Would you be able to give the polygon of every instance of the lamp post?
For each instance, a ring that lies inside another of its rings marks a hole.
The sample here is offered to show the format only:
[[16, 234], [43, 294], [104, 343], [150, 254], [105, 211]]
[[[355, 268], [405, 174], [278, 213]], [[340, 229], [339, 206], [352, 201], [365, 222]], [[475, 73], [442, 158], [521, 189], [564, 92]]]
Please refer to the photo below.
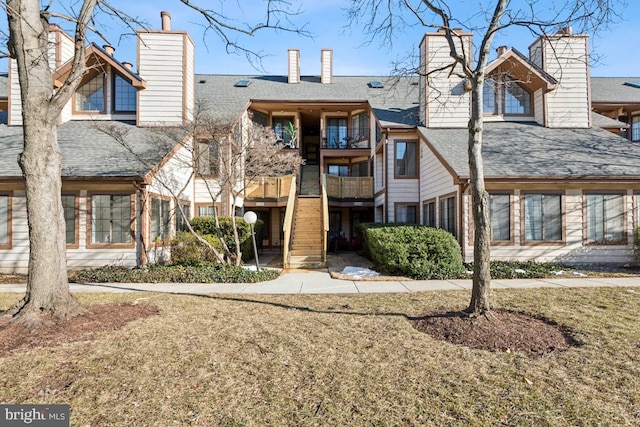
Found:
[[257, 271], [260, 271], [258, 255], [255, 234], [254, 225], [257, 221], [257, 214], [252, 211], [247, 211], [243, 217], [246, 223], [250, 224], [250, 229], [252, 238], [256, 268]]

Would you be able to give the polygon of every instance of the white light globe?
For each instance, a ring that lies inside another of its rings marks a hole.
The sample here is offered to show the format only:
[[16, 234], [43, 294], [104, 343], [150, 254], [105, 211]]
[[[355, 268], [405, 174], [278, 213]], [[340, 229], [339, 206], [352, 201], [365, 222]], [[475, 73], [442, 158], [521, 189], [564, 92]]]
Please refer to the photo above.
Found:
[[243, 217], [246, 223], [251, 224], [255, 224], [257, 221], [257, 215], [255, 212], [251, 211], [247, 211], [244, 215]]

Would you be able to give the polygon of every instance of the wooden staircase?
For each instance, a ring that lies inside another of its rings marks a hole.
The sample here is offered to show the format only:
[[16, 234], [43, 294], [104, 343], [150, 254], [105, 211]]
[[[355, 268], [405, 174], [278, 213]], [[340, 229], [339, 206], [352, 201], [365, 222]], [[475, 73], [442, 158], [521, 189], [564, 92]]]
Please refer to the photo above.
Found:
[[294, 221], [292, 243], [291, 255], [289, 264], [291, 268], [326, 268], [326, 262], [323, 256], [322, 223], [322, 199], [319, 197], [299, 197], [297, 200]]

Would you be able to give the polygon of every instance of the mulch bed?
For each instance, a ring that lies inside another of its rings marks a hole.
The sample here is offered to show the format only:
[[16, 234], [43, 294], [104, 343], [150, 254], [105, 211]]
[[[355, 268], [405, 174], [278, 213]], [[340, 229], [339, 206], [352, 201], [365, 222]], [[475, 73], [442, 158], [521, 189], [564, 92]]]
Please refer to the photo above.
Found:
[[36, 328], [28, 328], [20, 324], [12, 323], [9, 315], [0, 315], [0, 358], [15, 352], [25, 352], [32, 349], [44, 347], [50, 347], [71, 342], [89, 340], [98, 332], [118, 330], [131, 321], [145, 318], [160, 313], [156, 307], [143, 304], [105, 304], [89, 306], [90, 312], [67, 320], [54, 319]]
[[411, 321], [416, 329], [433, 337], [453, 344], [466, 346], [471, 348], [499, 352], [522, 352], [530, 355], [541, 356], [555, 351], [567, 349], [576, 343], [568, 332], [549, 321], [523, 314], [502, 310], [493, 310], [486, 315], [473, 318], [461, 311], [428, 313]]

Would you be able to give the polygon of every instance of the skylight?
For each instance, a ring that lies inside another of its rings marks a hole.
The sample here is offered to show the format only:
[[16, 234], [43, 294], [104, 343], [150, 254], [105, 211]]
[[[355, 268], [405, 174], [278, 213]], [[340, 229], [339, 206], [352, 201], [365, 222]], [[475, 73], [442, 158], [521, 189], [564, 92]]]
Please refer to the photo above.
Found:
[[370, 81], [368, 84], [369, 87], [372, 88], [384, 88], [384, 86], [382, 82], [378, 81]]
[[234, 85], [234, 87], [248, 87], [251, 83], [251, 81], [249, 80], [238, 80]]
[[640, 82], [625, 82], [624, 85], [630, 86], [635, 88], [639, 88], [640, 90]]

